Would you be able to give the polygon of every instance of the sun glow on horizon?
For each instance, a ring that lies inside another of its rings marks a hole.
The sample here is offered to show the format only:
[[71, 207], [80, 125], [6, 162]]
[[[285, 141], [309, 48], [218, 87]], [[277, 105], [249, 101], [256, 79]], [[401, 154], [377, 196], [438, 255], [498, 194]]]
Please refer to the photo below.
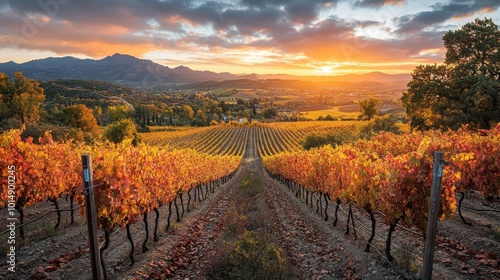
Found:
[[319, 69], [319, 73], [320, 73], [324, 75], [329, 75], [333, 74], [334, 70], [333, 72], [333, 66], [321, 66]]

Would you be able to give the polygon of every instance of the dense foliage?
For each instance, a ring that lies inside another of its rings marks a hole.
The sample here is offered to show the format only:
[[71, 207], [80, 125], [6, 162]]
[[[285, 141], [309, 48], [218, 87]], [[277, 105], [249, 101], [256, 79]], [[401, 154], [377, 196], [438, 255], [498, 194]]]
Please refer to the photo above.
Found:
[[386, 214], [388, 222], [401, 219], [406, 223], [425, 229], [432, 174], [433, 152], [439, 150], [444, 151], [446, 157], [450, 162], [443, 174], [443, 181], [441, 211], [443, 217], [449, 217], [455, 208], [454, 190], [459, 191], [475, 189], [483, 193], [485, 197], [500, 196], [500, 124], [484, 135], [479, 135], [462, 128], [459, 132], [437, 133], [418, 133], [398, 135], [390, 133], [383, 133], [368, 140], [360, 140], [348, 145], [341, 145], [334, 148], [328, 146], [308, 151], [300, 151], [292, 153], [282, 153], [272, 156], [264, 157], [264, 163], [269, 171], [274, 174], [279, 174], [303, 186], [311, 191], [327, 193], [332, 199], [341, 199], [347, 202], [352, 202], [362, 209], [367, 205]]
[[359, 101], [359, 108], [361, 113], [359, 117], [360, 119], [365, 120], [371, 120], [378, 113], [378, 109], [377, 107], [380, 103], [381, 102], [377, 99], [371, 98]]
[[0, 122], [13, 118], [20, 120], [23, 124], [34, 123], [38, 122], [40, 118], [40, 106], [45, 99], [44, 89], [40, 87], [37, 81], [25, 77], [19, 72], [15, 72], [13, 81], [5, 73], [0, 73]]
[[446, 49], [446, 59], [443, 65], [420, 65], [415, 68], [407, 89], [402, 98], [408, 116], [411, 120], [411, 127], [423, 130], [434, 128], [445, 129], [451, 128], [456, 130], [466, 123], [476, 128], [487, 129], [500, 122], [500, 32], [497, 25], [490, 19], [477, 19], [473, 22], [468, 23], [458, 30], [447, 32], [443, 38]]
[[[17, 129], [0, 135], [0, 169], [3, 175], [0, 179], [2, 196], [7, 197], [8, 166], [15, 166], [16, 185], [14, 199], [15, 207], [20, 211], [33, 204], [63, 195], [75, 195], [74, 199], [83, 204], [83, 194], [82, 169], [80, 155], [89, 152], [92, 156], [98, 226], [108, 233], [115, 227], [120, 227], [136, 222], [142, 214], [173, 200], [179, 192], [184, 192], [202, 183], [206, 183], [228, 175], [234, 171], [239, 165], [241, 157], [231, 156], [215, 156], [198, 153], [190, 149], [170, 151], [166, 148], [155, 147], [144, 145], [132, 146], [130, 142], [115, 144], [76, 145], [69, 143], [54, 143], [48, 133], [40, 144], [34, 144], [31, 138], [23, 142]], [[0, 208], [6, 207], [6, 200], [1, 200]]]

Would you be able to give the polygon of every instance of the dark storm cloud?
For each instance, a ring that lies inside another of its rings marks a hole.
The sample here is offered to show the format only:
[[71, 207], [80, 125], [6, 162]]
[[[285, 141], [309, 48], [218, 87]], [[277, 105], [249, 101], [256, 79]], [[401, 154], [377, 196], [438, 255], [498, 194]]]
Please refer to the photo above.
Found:
[[469, 1], [455, 0], [448, 4], [438, 4], [431, 6], [432, 10], [422, 12], [412, 15], [407, 15], [397, 18], [396, 22], [399, 27], [395, 32], [399, 34], [412, 34], [420, 31], [427, 27], [442, 23], [452, 18], [458, 18], [472, 15], [477, 12], [485, 10], [497, 10], [500, 6], [500, 1], [496, 0]]
[[382, 7], [386, 5], [401, 5], [405, 4], [405, 0], [359, 0], [361, 1], [356, 1], [353, 6], [357, 7], [370, 8], [378, 8]]

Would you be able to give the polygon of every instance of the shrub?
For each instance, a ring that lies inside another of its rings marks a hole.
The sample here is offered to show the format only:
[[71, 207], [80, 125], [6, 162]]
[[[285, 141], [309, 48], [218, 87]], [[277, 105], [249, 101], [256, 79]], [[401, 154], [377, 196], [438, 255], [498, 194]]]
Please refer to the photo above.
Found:
[[104, 138], [109, 140], [115, 143], [119, 143], [126, 139], [130, 139], [134, 138], [137, 134], [136, 124], [130, 119], [124, 119], [119, 121], [118, 121], [109, 125], [108, 126], [104, 134]]
[[282, 251], [273, 244], [269, 242], [269, 238], [260, 237], [256, 232], [246, 232], [239, 240], [234, 243], [234, 246], [230, 252], [224, 256], [220, 264], [214, 268], [210, 274], [210, 278], [217, 279], [288, 279], [290, 274], [286, 260], [282, 256]]

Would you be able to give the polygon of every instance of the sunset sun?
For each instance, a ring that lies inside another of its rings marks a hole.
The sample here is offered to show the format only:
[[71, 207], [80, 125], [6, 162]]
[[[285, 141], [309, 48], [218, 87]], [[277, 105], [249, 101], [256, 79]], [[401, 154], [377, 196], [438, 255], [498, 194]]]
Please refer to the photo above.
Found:
[[332, 68], [334, 67], [330, 66], [323, 66], [319, 68], [319, 72], [324, 75], [330, 74], [329, 75], [333, 73], [333, 69]]

